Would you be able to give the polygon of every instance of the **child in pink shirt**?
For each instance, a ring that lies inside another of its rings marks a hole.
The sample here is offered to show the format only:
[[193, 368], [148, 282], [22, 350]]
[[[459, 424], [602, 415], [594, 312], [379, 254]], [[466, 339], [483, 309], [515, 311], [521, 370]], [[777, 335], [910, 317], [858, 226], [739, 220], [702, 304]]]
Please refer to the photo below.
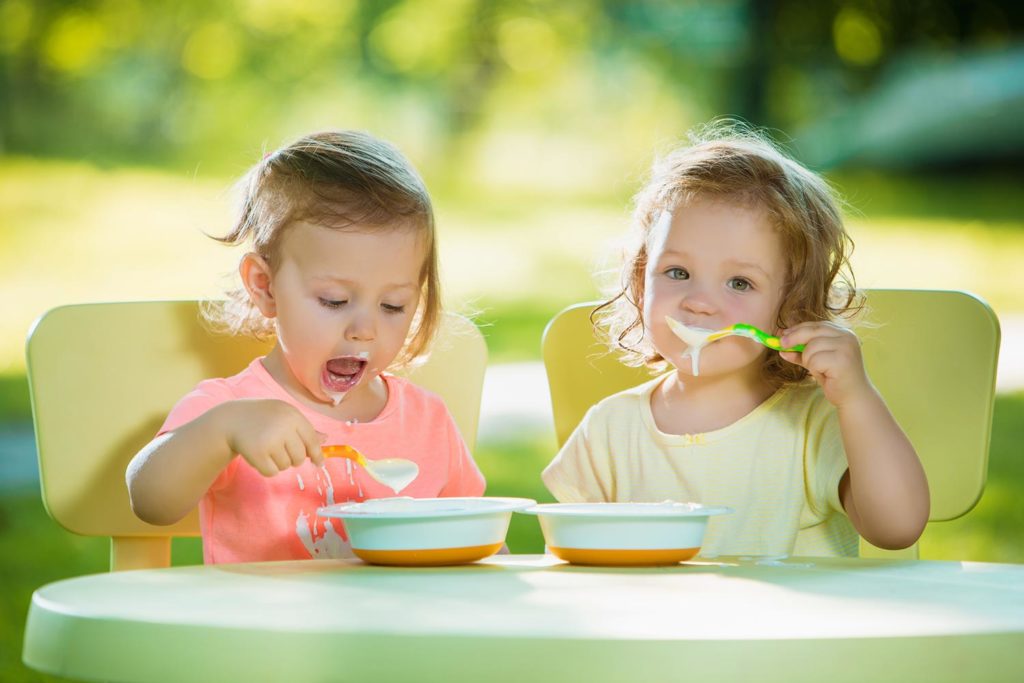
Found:
[[203, 381], [174, 407], [157, 436], [131, 460], [126, 475], [133, 510], [144, 522], [174, 524], [198, 504], [206, 563], [351, 556], [342, 522], [316, 516], [316, 508], [333, 503], [396, 495], [347, 458], [323, 458], [322, 444], [348, 444], [370, 459], [403, 458], [414, 461], [420, 473], [400, 494], [417, 497], [482, 495], [486, 484], [440, 397], [385, 371], [413, 361], [425, 353], [440, 318], [440, 301], [433, 212], [425, 186], [407, 160], [392, 145], [358, 132], [329, 132], [309, 135], [264, 158], [242, 181], [243, 206], [233, 231], [220, 240], [228, 244], [253, 243], [238, 267], [242, 283], [225, 304], [206, 307], [213, 326], [235, 333], [272, 334], [276, 342], [271, 351], [234, 377]]

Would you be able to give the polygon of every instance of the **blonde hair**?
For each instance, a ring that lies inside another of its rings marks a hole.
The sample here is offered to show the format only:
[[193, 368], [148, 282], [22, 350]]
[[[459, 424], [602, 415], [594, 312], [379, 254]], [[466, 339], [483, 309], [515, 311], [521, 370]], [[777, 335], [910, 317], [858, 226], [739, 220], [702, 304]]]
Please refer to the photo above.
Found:
[[[234, 227], [227, 235], [212, 238], [230, 246], [247, 242], [275, 271], [279, 264], [279, 246], [289, 227], [302, 220], [334, 229], [413, 229], [420, 233], [426, 245], [426, 257], [420, 273], [421, 297], [406, 343], [393, 365], [405, 366], [425, 354], [440, 322], [441, 300], [433, 209], [425, 184], [409, 162], [393, 145], [360, 131], [327, 131], [307, 135], [264, 157], [238, 183], [242, 201]], [[274, 326], [253, 304], [242, 286], [228, 290], [226, 301], [206, 302], [202, 313], [210, 329], [220, 332], [266, 338], [274, 336]]]
[[[854, 245], [843, 225], [838, 197], [824, 180], [784, 154], [765, 134], [732, 121], [716, 121], [690, 135], [690, 144], [676, 149], [654, 164], [650, 179], [634, 198], [632, 241], [625, 254], [619, 286], [594, 312], [592, 320], [611, 348], [619, 351], [625, 364], [663, 370], [667, 363], [646, 337], [643, 313], [648, 234], [662, 212], [699, 198], [729, 201], [764, 211], [780, 238], [787, 271], [777, 323], [779, 329], [804, 321], [839, 321], [852, 316], [861, 307], [848, 261]], [[783, 361], [778, 354], [767, 354], [762, 373], [775, 385], [804, 381], [808, 372], [799, 366]]]

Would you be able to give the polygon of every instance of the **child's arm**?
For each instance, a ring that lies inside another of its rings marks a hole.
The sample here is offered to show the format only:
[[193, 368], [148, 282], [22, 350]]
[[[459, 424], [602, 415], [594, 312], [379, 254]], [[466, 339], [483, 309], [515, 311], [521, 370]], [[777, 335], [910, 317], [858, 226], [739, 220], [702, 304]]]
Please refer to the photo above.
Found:
[[319, 467], [323, 462], [319, 435], [305, 417], [294, 407], [277, 400], [244, 399], [225, 402], [215, 406], [195, 419], [170, 432], [158, 436], [134, 456], [125, 473], [133, 512], [142, 520], [152, 524], [165, 525], [177, 522], [193, 509], [215, 479], [237, 453], [264, 476], [272, 476], [290, 467], [300, 465], [307, 457]]
[[930, 504], [927, 480], [915, 450], [867, 376], [856, 335], [851, 331], [830, 323], [801, 323], [785, 331], [781, 340], [784, 347], [806, 344], [803, 353], [782, 353], [783, 358], [806, 368], [822, 388], [825, 396], [837, 409], [840, 428], [849, 468], [840, 485], [840, 498], [849, 517], [860, 535], [877, 547], [889, 549], [906, 548], [918, 540], [928, 519]]

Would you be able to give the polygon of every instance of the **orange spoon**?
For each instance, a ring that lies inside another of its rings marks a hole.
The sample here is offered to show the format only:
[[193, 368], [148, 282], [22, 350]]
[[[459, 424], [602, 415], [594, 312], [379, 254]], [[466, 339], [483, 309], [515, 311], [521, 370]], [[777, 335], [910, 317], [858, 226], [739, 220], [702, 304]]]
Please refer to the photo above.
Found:
[[343, 457], [352, 460], [365, 469], [372, 478], [397, 493], [406, 488], [418, 475], [419, 470], [417, 464], [410, 460], [395, 458], [389, 458], [377, 460], [368, 460], [362, 453], [348, 445], [338, 444], [324, 446], [320, 449], [325, 457]]
[[361, 466], [366, 467], [367, 461], [365, 456], [351, 446], [342, 444], [329, 445], [322, 446], [321, 451], [325, 457], [342, 457], [350, 459], [354, 461]]

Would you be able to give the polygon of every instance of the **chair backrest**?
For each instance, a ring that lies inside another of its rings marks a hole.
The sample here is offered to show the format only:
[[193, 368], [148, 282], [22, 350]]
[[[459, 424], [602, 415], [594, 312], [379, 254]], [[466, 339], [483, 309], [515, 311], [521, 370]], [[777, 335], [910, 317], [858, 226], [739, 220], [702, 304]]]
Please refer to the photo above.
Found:
[[[155, 435], [171, 407], [203, 378], [230, 376], [245, 368], [253, 358], [269, 351], [271, 345], [246, 338], [210, 334], [201, 323], [197, 301], [104, 303], [64, 306], [48, 311], [33, 326], [27, 344], [27, 366], [36, 436], [42, 495], [47, 512], [65, 529], [83, 535], [112, 537], [111, 569], [165, 566], [170, 562], [170, 537], [199, 535], [197, 511], [172, 526], [160, 527], [144, 523], [131, 512], [125, 482], [125, 469], [131, 457]], [[487, 351], [481, 333], [471, 321], [454, 314], [445, 314], [428, 362], [401, 374], [443, 397], [470, 449], [475, 444]]]
[[[1000, 332], [997, 317], [985, 302], [970, 294], [954, 291], [866, 289], [867, 312], [858, 328], [867, 370], [884, 399], [914, 445], [926, 471], [931, 495], [931, 522], [958, 518], [974, 507], [982, 493], [986, 479]], [[561, 447], [590, 406], [600, 399], [651, 378], [647, 370], [624, 366], [596, 338], [589, 318], [596, 302], [573, 305], [555, 316], [544, 331], [543, 356], [550, 387], [557, 441]], [[863, 556], [893, 555], [861, 543]], [[906, 556], [916, 556], [916, 548], [900, 552]]]

